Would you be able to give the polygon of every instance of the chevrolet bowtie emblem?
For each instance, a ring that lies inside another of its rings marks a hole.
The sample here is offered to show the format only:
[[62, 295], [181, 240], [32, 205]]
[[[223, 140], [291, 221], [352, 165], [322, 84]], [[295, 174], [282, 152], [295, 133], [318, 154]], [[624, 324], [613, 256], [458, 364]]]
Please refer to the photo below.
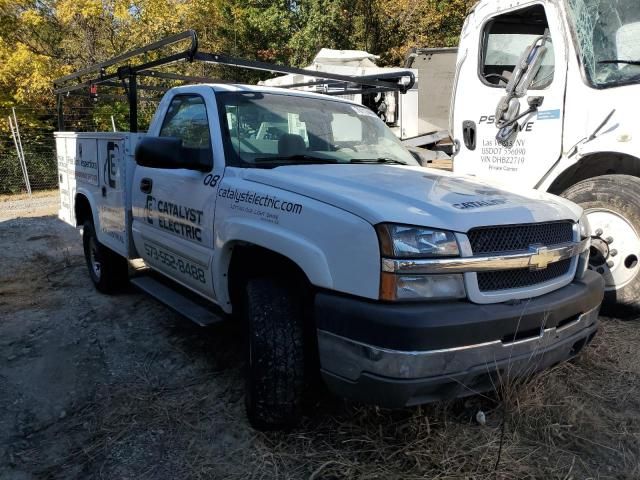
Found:
[[555, 252], [549, 251], [547, 247], [530, 246], [530, 250], [532, 253], [529, 260], [529, 269], [534, 271], [537, 270], [543, 270], [547, 268], [549, 264], [557, 260], [557, 256]]

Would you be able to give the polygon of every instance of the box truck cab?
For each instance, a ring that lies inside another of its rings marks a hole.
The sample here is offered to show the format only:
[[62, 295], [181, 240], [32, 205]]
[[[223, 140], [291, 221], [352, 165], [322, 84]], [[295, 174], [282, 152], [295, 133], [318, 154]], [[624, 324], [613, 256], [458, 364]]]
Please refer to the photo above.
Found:
[[637, 120], [637, 100], [640, 96], [640, 4], [636, 0], [604, 1], [581, 0], [481, 0], [469, 13], [461, 33], [452, 101], [451, 129], [457, 146], [453, 166], [455, 172], [490, 179], [515, 188], [535, 188], [564, 196], [583, 206], [593, 229], [590, 268], [603, 275], [606, 283], [608, 304], [619, 310], [635, 309], [640, 301], [640, 131]]

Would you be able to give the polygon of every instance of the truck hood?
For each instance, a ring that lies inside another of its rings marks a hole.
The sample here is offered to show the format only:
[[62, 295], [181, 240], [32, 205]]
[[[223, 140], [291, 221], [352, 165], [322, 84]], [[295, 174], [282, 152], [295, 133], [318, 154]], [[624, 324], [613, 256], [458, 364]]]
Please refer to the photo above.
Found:
[[296, 165], [265, 169], [245, 169], [242, 175], [246, 180], [293, 192], [334, 206], [359, 216], [372, 224], [389, 222], [425, 226], [463, 232], [477, 226], [501, 225], [566, 220], [577, 221], [582, 211], [580, 207], [568, 201], [552, 195], [526, 189], [517, 193], [483, 183], [474, 179], [428, 168], [390, 165]]

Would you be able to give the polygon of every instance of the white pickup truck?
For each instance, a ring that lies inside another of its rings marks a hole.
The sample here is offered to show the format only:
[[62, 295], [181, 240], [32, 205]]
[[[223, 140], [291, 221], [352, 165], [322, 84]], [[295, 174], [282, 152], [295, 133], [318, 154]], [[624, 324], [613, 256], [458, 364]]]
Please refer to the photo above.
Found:
[[91, 279], [101, 292], [112, 292], [129, 280], [127, 260], [142, 259], [151, 271], [130, 281], [202, 325], [225, 318], [245, 323], [248, 330], [246, 403], [249, 420], [259, 429], [290, 425], [299, 417], [308, 381], [318, 373], [332, 392], [350, 398], [391, 408], [484, 392], [509, 376], [529, 374], [575, 356], [596, 334], [604, 284], [601, 276], [588, 270], [589, 228], [579, 206], [561, 198], [530, 190], [507, 191], [464, 177], [420, 167], [383, 122], [367, 108], [352, 102], [311, 93], [267, 87], [215, 84], [204, 84], [170, 88], [160, 103], [147, 134], [56, 132], [61, 198], [60, 219], [83, 229], [84, 249]]

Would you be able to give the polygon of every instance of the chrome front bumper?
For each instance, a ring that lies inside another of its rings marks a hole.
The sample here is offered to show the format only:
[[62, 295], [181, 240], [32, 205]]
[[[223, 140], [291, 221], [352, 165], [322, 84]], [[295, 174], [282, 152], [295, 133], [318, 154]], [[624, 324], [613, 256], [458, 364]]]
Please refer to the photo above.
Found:
[[527, 376], [573, 357], [595, 336], [598, 326], [598, 312], [603, 296], [604, 283], [600, 275], [587, 271], [584, 277], [556, 291], [528, 300], [487, 305], [480, 305], [469, 302], [433, 302], [397, 304], [371, 301], [324, 292], [317, 293], [315, 301], [315, 312], [321, 373], [329, 389], [341, 396], [386, 407], [401, 407], [469, 395], [493, 389], [506, 378]]
[[421, 351], [401, 351], [381, 348], [353, 341], [325, 331], [318, 331], [318, 342], [322, 369], [348, 380], [355, 381], [364, 374], [370, 374], [397, 379], [412, 379], [448, 375], [456, 375], [481, 366], [491, 367], [513, 358], [529, 356], [533, 359], [540, 353], [562, 346], [569, 339], [578, 341], [581, 337], [587, 337], [596, 329], [598, 317], [598, 307], [579, 316], [574, 320], [560, 327], [542, 328], [539, 335], [510, 342], [500, 340], [472, 345], [437, 350]]

